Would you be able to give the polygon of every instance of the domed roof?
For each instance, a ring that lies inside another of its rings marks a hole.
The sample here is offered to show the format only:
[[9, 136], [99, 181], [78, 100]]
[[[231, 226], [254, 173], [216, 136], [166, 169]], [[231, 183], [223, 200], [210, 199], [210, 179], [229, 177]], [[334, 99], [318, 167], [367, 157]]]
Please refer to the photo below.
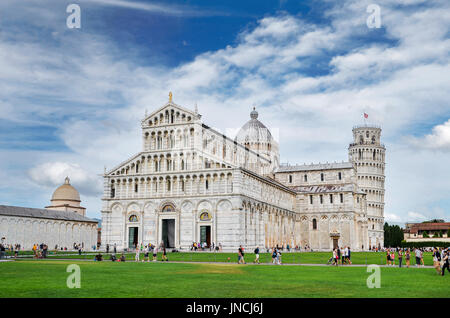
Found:
[[65, 183], [56, 189], [53, 194], [51, 201], [57, 200], [60, 201], [76, 201], [81, 202], [79, 192], [71, 185], [70, 184], [70, 180], [67, 176], [65, 179]]
[[236, 136], [235, 140], [240, 143], [243, 144], [247, 142], [253, 143], [258, 142], [267, 142], [269, 143], [273, 141], [272, 135], [267, 127], [257, 119], [258, 117], [258, 113], [253, 106], [253, 110], [250, 114], [251, 119], [241, 128]]

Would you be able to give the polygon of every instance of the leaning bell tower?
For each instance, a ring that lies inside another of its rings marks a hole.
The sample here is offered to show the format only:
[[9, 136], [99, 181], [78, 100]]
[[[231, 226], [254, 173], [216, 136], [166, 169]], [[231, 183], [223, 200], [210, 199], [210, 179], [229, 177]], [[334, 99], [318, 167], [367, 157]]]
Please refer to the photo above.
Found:
[[370, 248], [384, 246], [384, 205], [385, 183], [385, 147], [381, 142], [381, 128], [374, 125], [361, 125], [353, 128], [353, 142], [349, 146], [349, 160], [353, 163], [356, 170], [356, 175], [358, 187], [366, 193], [367, 212], [369, 244]]

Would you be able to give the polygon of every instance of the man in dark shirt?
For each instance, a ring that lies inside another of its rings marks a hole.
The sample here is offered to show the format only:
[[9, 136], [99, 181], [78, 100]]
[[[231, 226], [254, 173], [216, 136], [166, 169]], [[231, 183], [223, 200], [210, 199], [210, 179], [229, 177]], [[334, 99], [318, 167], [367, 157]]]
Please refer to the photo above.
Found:
[[448, 248], [444, 255], [443, 260], [444, 264], [443, 262], [442, 272], [441, 275], [444, 276], [445, 270], [446, 268], [450, 273], [450, 267], [449, 260], [450, 252]]
[[258, 263], [259, 265], [259, 247], [256, 247], [255, 251], [254, 249], [255, 257], [254, 263]]

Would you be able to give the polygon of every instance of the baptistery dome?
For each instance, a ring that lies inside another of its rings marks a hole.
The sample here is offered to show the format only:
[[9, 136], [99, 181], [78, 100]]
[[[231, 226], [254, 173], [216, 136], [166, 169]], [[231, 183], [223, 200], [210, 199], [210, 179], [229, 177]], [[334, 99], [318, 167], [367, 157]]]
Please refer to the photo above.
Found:
[[70, 183], [70, 179], [66, 176], [65, 183], [57, 188], [53, 193], [51, 201], [70, 201], [81, 202], [79, 193]]
[[70, 179], [66, 176], [64, 184], [58, 187], [54, 192], [51, 199], [51, 205], [46, 207], [47, 209], [54, 210], [61, 210], [74, 212], [84, 216], [85, 214], [85, 208], [81, 206], [81, 201], [79, 193], [70, 183]]

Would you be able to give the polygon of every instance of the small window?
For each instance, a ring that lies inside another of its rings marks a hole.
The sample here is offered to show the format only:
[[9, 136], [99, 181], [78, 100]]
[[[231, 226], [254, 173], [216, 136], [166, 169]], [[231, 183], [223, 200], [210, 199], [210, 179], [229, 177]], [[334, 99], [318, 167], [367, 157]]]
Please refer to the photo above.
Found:
[[185, 182], [183, 179], [181, 182], [181, 191], [184, 192], [185, 190]]
[[111, 198], [114, 198], [115, 196], [115, 188], [113, 187], [111, 187]]
[[324, 181], [324, 175], [325, 174], [321, 173], [321, 181]]
[[317, 230], [317, 220], [315, 219], [312, 220], [313, 230]]
[[304, 181], [307, 182], [308, 180], [306, 173], [304, 176]]
[[139, 173], [139, 163], [136, 163], [136, 171], [135, 169], [136, 173]]
[[167, 180], [167, 191], [171, 191], [171, 181], [169, 180]]
[[137, 194], [138, 190], [138, 184], [135, 184], [135, 191]]
[[308, 196], [310, 197], [310, 204], [313, 204], [313, 196], [312, 195]]
[[205, 182], [205, 185], [207, 191], [209, 187], [209, 183], [207, 179]]
[[138, 222], [138, 219], [136, 215], [131, 215], [129, 218], [129, 222]]
[[369, 138], [369, 131], [366, 131], [366, 137]]
[[323, 204], [323, 195], [320, 195], [320, 204]]
[[344, 202], [344, 198], [342, 192], [340, 195], [340, 203], [343, 203]]
[[292, 175], [289, 175], [289, 183], [292, 183]]
[[330, 203], [333, 203], [333, 194], [330, 194]]
[[338, 179], [341, 180], [342, 180], [342, 174], [340, 171], [338, 174]]

